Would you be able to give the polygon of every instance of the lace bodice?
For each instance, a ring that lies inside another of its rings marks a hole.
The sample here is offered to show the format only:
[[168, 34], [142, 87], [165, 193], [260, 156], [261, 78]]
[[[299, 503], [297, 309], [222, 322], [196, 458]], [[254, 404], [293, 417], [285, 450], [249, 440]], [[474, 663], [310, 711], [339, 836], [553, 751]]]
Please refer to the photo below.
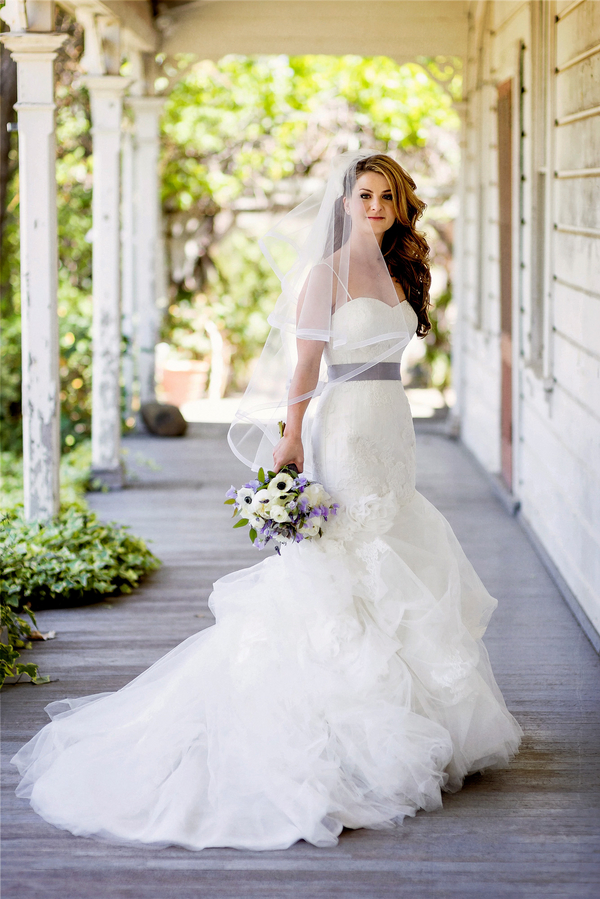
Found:
[[[313, 451], [316, 477], [343, 507], [333, 527], [327, 528], [330, 535], [341, 533], [344, 537], [357, 532], [384, 533], [391, 525], [398, 512], [413, 496], [415, 487], [414, 430], [409, 405], [401, 381], [365, 380], [333, 384], [326, 387], [320, 399], [313, 427]], [[375, 326], [377, 331], [403, 331], [406, 325], [414, 334], [418, 318], [407, 302], [393, 308], [366, 296], [349, 301], [335, 316], [344, 316], [343, 329], [349, 340], [359, 340]], [[325, 358], [328, 364], [359, 362], [382, 354], [382, 342], [353, 349], [325, 347]], [[389, 356], [386, 361], [401, 362], [402, 348]], [[391, 347], [398, 341], [390, 340]]]
[[[393, 332], [404, 331], [405, 325], [411, 335], [415, 333], [418, 321], [416, 313], [407, 301], [392, 307], [379, 300], [368, 297], [357, 297], [343, 306], [335, 313], [333, 334], [335, 343], [336, 326], [342, 329], [349, 344], [358, 343], [364, 335], [376, 330], [380, 332]], [[398, 341], [391, 339], [347, 350], [344, 345], [336, 348], [330, 344], [326, 345], [324, 354], [327, 364], [340, 364], [367, 361], [381, 354], [387, 346], [391, 347]], [[403, 350], [401, 349], [386, 357], [386, 361], [400, 362]]]

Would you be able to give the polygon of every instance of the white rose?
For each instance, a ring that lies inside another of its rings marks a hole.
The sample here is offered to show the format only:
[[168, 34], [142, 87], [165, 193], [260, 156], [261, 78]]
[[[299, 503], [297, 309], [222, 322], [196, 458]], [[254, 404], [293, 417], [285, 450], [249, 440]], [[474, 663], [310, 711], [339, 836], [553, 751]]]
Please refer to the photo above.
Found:
[[311, 507], [323, 504], [327, 504], [331, 499], [331, 498], [324, 489], [322, 485], [317, 483], [313, 483], [305, 486], [304, 494], [307, 498]]
[[304, 537], [315, 537], [319, 535], [320, 526], [317, 524], [311, 524], [310, 526], [306, 526], [302, 528], [301, 532]]
[[290, 521], [290, 517], [286, 509], [282, 505], [278, 504], [272, 504], [270, 508], [270, 516], [273, 521], [280, 523], [288, 522]]
[[267, 489], [263, 488], [256, 493], [249, 510], [252, 513], [256, 515], [262, 515], [268, 517], [267, 513], [269, 512], [269, 505], [270, 496]]
[[265, 519], [250, 514], [248, 521], [250, 528], [254, 528], [255, 530], [260, 531], [264, 525]]
[[304, 536], [313, 537], [318, 535], [324, 524], [324, 519], [320, 516], [316, 516], [309, 519], [307, 523], [302, 527], [301, 531]]

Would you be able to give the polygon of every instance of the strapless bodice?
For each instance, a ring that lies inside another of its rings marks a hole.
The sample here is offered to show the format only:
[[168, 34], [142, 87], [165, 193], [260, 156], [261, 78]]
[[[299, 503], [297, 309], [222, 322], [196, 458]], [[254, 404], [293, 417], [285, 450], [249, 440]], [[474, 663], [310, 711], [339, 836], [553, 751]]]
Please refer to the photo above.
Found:
[[[387, 340], [374, 342], [357, 348], [356, 344], [372, 335], [387, 333], [392, 334], [408, 330], [410, 336], [414, 335], [417, 325], [417, 315], [407, 301], [391, 307], [379, 300], [368, 297], [357, 297], [347, 303], [334, 314], [333, 325], [333, 342], [327, 345], [324, 352], [325, 360], [328, 365], [364, 362], [381, 356], [387, 348], [392, 349], [399, 339], [394, 337]], [[384, 358], [391, 362], [401, 362], [403, 346]], [[340, 339], [344, 339], [344, 343], [336, 347], [336, 336]]]

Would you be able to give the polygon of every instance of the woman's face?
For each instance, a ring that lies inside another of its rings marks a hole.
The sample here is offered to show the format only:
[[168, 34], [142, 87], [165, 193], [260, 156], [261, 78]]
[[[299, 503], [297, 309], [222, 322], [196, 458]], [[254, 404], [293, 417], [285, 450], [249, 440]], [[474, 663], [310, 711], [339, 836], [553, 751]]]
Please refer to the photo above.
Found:
[[367, 171], [360, 175], [356, 182], [350, 199], [344, 198], [345, 211], [352, 216], [353, 224], [360, 226], [365, 223], [365, 216], [380, 244], [385, 232], [394, 224], [395, 218], [393, 203], [393, 195], [386, 178], [380, 173]]

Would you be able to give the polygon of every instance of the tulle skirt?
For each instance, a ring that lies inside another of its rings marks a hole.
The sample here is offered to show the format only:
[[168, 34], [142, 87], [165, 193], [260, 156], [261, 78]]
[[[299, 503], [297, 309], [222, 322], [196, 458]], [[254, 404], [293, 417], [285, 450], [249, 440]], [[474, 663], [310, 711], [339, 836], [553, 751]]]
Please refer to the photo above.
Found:
[[442, 790], [458, 790], [466, 773], [505, 766], [518, 748], [521, 729], [504, 704], [481, 639], [495, 604], [471, 566], [443, 516], [417, 492], [381, 534], [362, 531], [286, 547], [280, 557], [268, 557], [254, 567], [228, 575], [216, 583], [210, 602], [217, 624], [189, 638], [118, 692], [53, 703], [46, 709], [52, 719], [13, 759], [23, 777], [17, 795], [29, 798], [33, 809], [48, 821], [75, 834], [157, 846], [175, 844], [195, 850], [219, 845], [253, 850], [284, 849], [302, 838], [320, 847], [335, 844], [343, 827], [388, 827], [419, 810], [440, 807]]

